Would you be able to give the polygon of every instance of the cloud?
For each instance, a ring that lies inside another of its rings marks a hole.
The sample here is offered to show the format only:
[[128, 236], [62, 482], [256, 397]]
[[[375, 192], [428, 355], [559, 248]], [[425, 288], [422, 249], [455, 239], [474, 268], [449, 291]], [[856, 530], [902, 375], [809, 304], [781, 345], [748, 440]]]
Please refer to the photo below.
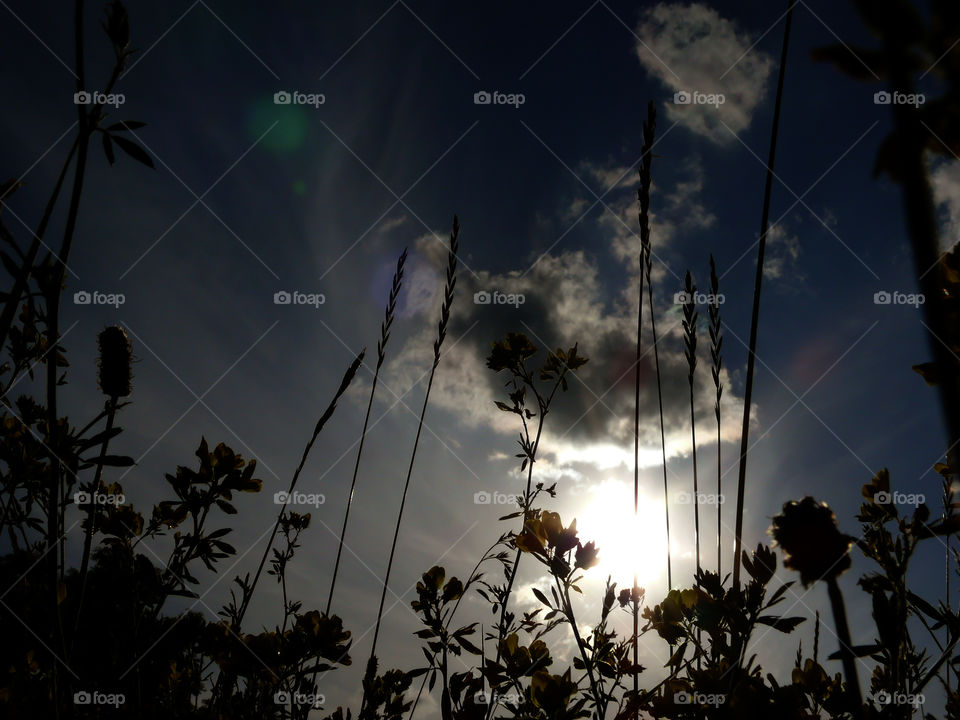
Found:
[[752, 47], [753, 41], [731, 21], [720, 16], [717, 11], [702, 4], [661, 3], [649, 10], [641, 19], [637, 32], [639, 40], [636, 49], [639, 60], [646, 70], [667, 86], [671, 94], [678, 92], [697, 92], [709, 95], [723, 94], [723, 104], [674, 104], [672, 96], [666, 105], [667, 118], [717, 143], [727, 143], [733, 139], [725, 124], [736, 134], [749, 127], [755, 109], [763, 97], [767, 82], [774, 65], [772, 58]]
[[[505, 374], [494, 375], [485, 365], [491, 342], [512, 331], [525, 333], [541, 350], [534, 360], [542, 363], [547, 348], [578, 346], [591, 360], [569, 382], [569, 392], [558, 394], [544, 432], [538, 476], [579, 482], [593, 470], [632, 466], [636, 327], [637, 269], [622, 261], [635, 258], [636, 200], [630, 187], [611, 192], [610, 211], [600, 214], [595, 222], [601, 242], [589, 252], [569, 249], [544, 255], [527, 272], [524, 258], [518, 258], [519, 269], [493, 272], [474, 267], [475, 274], [461, 272], [443, 357], [434, 382], [431, 404], [455, 416], [460, 424], [515, 437], [521, 428], [516, 416], [497, 410], [493, 401], [504, 398]], [[655, 303], [667, 457], [690, 455], [690, 418], [688, 372], [681, 335], [679, 307], [672, 300], [679, 283], [662, 263], [654, 261]], [[411, 256], [424, 265], [420, 283], [412, 286], [417, 298], [414, 319], [419, 328], [384, 368], [387, 385], [401, 392], [424, 380], [430, 364], [441, 300], [439, 291], [445, 250], [433, 235], [425, 235], [413, 242]], [[659, 252], [670, 255], [669, 241], [679, 229], [710, 227], [715, 220], [700, 199], [704, 176], [696, 159], [685, 167], [677, 183], [662, 192], [664, 210], [654, 218]], [[660, 464], [660, 415], [655, 363], [648, 319], [649, 310], [645, 310], [640, 378], [641, 466], [650, 467]], [[705, 327], [707, 312], [702, 310], [694, 401], [700, 442], [715, 443], [715, 390], [710, 375], [709, 343]], [[742, 400], [732, 392], [733, 384], [725, 366], [721, 371], [724, 442], [737, 440]], [[473, 299], [478, 290], [523, 296], [523, 304], [476, 304]], [[606, 270], [611, 261], [621, 261], [622, 272]], [[555, 209], [559, 217], [569, 211], [569, 201]], [[595, 178], [606, 175], [600, 167], [589, 170]], [[507, 453], [496, 460], [513, 460]]]
[[387, 233], [405, 224], [409, 218], [404, 214], [385, 220], [378, 226], [377, 231], [382, 234]]
[[775, 280], [790, 278], [795, 279], [802, 279], [796, 272], [796, 263], [799, 257], [801, 250], [799, 237], [788, 232], [783, 224], [778, 224], [768, 229], [766, 252], [764, 267], [764, 279]]
[[582, 163], [582, 166], [586, 171], [600, 186], [601, 193], [608, 190], [636, 187], [640, 182], [636, 168], [621, 166], [615, 166], [599, 165], [591, 163]]
[[415, 247], [420, 251], [409, 254], [404, 272], [404, 283], [403, 292], [398, 302], [398, 314], [400, 318], [412, 318], [423, 314], [439, 304], [441, 299], [443, 276], [439, 268], [444, 267], [433, 260], [432, 255], [437, 255], [435, 249], [440, 247], [440, 243], [431, 235], [420, 237], [415, 243]]
[[[671, 248], [680, 231], [695, 231], [711, 227], [717, 219], [708, 209], [701, 196], [704, 185], [704, 173], [699, 156], [690, 156], [680, 167], [681, 177], [668, 193], [655, 180], [651, 190], [654, 208], [650, 214], [653, 252], [652, 279], [657, 286], [665, 282], [679, 287], [682, 281], [679, 269], [672, 269], [668, 264]], [[612, 212], [606, 212], [599, 219], [599, 224], [611, 234], [610, 246], [614, 257], [631, 268], [632, 279], [637, 280], [640, 241], [637, 223], [638, 208], [635, 193], [629, 192], [609, 197], [606, 203]], [[630, 295], [635, 282], [625, 285], [624, 292]]]
[[942, 161], [933, 167], [931, 173], [931, 181], [936, 203], [938, 207], [940, 224], [940, 250], [946, 251], [952, 248], [960, 239], [960, 162], [952, 161]]

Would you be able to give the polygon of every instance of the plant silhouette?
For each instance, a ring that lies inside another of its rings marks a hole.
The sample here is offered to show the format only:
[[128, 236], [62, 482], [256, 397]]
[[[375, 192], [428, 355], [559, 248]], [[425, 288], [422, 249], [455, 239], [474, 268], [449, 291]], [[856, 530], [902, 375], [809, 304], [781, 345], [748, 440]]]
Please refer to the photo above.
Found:
[[[440, 314], [423, 402], [407, 467], [356, 716], [362, 720], [412, 720], [425, 693], [436, 693], [441, 720], [627, 720], [639, 718], [911, 718], [935, 682], [945, 691], [945, 718], [959, 718], [960, 616], [947, 599], [921, 597], [908, 572], [919, 550], [944, 542], [947, 578], [958, 568], [952, 536], [960, 531], [955, 444], [960, 413], [957, 362], [933, 344], [933, 360], [914, 367], [941, 395], [951, 451], [934, 468], [941, 478], [942, 510], [937, 515], [923, 502], [909, 515], [897, 508], [891, 474], [882, 468], [862, 485], [857, 534], [847, 534], [830, 506], [811, 497], [786, 501], [770, 524], [770, 543], [741, 549], [751, 371], [747, 371], [734, 556], [724, 559], [718, 508], [716, 573], [701, 562], [694, 402], [698, 313], [692, 272], [685, 274], [683, 320], [692, 442], [696, 572], [686, 583], [673, 575], [670, 557], [664, 416], [651, 271], [656, 202], [651, 173], [656, 114], [651, 102], [643, 131], [638, 199], [640, 240], [634, 423], [635, 511], [639, 484], [640, 340], [645, 286], [656, 367], [668, 539], [666, 596], [651, 599], [637, 581], [621, 589], [608, 577], [592, 610], [581, 589], [605, 552], [552, 507], [559, 490], [542, 474], [546, 421], [588, 360], [589, 346], [537, 347], [526, 334], [510, 332], [492, 341], [485, 365], [506, 390], [492, 402], [517, 429], [520, 490], [494, 541], [462, 580], [436, 565], [422, 573], [411, 608], [422, 627], [409, 639], [411, 668], [382, 668], [376, 645], [425, 416], [451, 322], [460, 255], [460, 220], [454, 215], [440, 291]], [[151, 168], [150, 155], [126, 135], [146, 126], [137, 120], [103, 125], [103, 106], [78, 104], [77, 133], [35, 230], [23, 247], [4, 224], [2, 201], [21, 189], [15, 180], [0, 185], [0, 237], [12, 251], [0, 253], [10, 283], [0, 314], [0, 480], [0, 531], [10, 548], [0, 559], [0, 609], [5, 637], [0, 647], [0, 717], [277, 718], [353, 720], [353, 709], [325, 707], [317, 678], [351, 665], [354, 637], [344, 619], [332, 613], [336, 580], [370, 414], [401, 292], [407, 251], [399, 255], [377, 344], [377, 360], [324, 609], [299, 599], [292, 567], [311, 530], [311, 517], [281, 503], [263, 554], [251, 572], [236, 576], [215, 621], [176, 600], [200, 600], [208, 590], [199, 576], [218, 576], [240, 559], [231, 541], [238, 521], [237, 493], [262, 493], [256, 462], [201, 436], [191, 460], [163, 476], [165, 497], [144, 514], [128, 502], [114, 471], [136, 464], [124, 451], [123, 423], [138, 410], [132, 366], [136, 349], [124, 327], [113, 324], [98, 334], [97, 384], [104, 397], [73, 425], [58, 401], [69, 388], [59, 315], [66, 265], [75, 236], [91, 139], [99, 132], [107, 163], [116, 163], [116, 150]], [[957, 89], [951, 84], [945, 97], [928, 104], [919, 120], [895, 108], [894, 133], [880, 148], [877, 168], [902, 184], [918, 268], [932, 262], [923, 280], [931, 329], [949, 351], [960, 352], [960, 249], [939, 256], [924, 152], [938, 151], [920, 126], [936, 126], [950, 151], [957, 150]], [[960, 67], [942, 28], [960, 22], [956, 3], [934, 2], [927, 22], [904, 1], [855, 4], [883, 49], [856, 51], [875, 61], [895, 92], [911, 90], [917, 55], [944, 52], [946, 68]], [[796, 580], [776, 581], [779, 550], [785, 570], [798, 573], [802, 587], [825, 583], [833, 617], [822, 622], [816, 612], [812, 656], [799, 647], [791, 674], [777, 679], [751, 651], [771, 633], [787, 636], [808, 618], [777, 609], [793, 597]], [[856, 552], [870, 565], [857, 585], [869, 600], [875, 634], [862, 643], [853, 639], [840, 580]], [[717, 268], [711, 254], [708, 328], [720, 471], [722, 331]], [[104, 88], [113, 90], [132, 56], [130, 25], [123, 2], [111, 1], [102, 22], [115, 64]], [[308, 457], [364, 364], [364, 349], [352, 359], [315, 425], [287, 488], [294, 493]], [[277, 622], [256, 632], [244, 621], [264, 574], [278, 585], [282, 604]], [[764, 198], [748, 367], [753, 368], [771, 181]], [[65, 185], [70, 184], [59, 252], [39, 257]], [[537, 607], [525, 611], [516, 596], [521, 563], [547, 582], [531, 589]], [[81, 1], [74, 34], [76, 92], [87, 92]], [[639, 662], [639, 643], [655, 643], [667, 659], [657, 677]], [[858, 74], [845, 45], [821, 50], [816, 56]], [[78, 568], [67, 563], [67, 530], [74, 519], [81, 529]], [[780, 69], [769, 166], [772, 174], [790, 19]], [[12, 396], [15, 385], [43, 370], [33, 392]], [[166, 537], [171, 551], [166, 559], [151, 554], [149, 541]], [[482, 617], [461, 619], [466, 596], [479, 601]], [[820, 661], [820, 639], [839, 648]]]

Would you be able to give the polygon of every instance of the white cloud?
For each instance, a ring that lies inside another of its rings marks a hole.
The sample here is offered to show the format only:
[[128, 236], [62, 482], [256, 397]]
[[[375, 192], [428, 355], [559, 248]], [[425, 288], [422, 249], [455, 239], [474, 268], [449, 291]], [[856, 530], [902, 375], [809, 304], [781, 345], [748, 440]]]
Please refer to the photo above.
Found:
[[960, 241], [960, 162], [952, 161], [943, 161], [932, 168], [931, 175], [932, 188], [939, 212], [940, 228], [940, 243], [942, 251], [947, 251]]
[[[654, 283], [659, 286], [664, 282], [678, 286], [682, 281], [677, 269], [672, 270], [666, 265], [667, 252], [679, 230], [693, 231], [711, 227], [717, 218], [706, 207], [701, 196], [704, 185], [704, 172], [699, 158], [693, 156], [682, 165], [683, 179], [678, 181], [670, 192], [665, 191], [654, 181], [651, 191], [653, 208], [650, 214], [650, 221], [654, 257], [651, 272]], [[606, 212], [600, 218], [599, 223], [612, 233], [611, 247], [614, 257], [621, 262], [628, 263], [635, 280], [637, 271], [640, 246], [638, 223], [638, 207], [635, 192], [612, 195], [605, 201], [612, 212]], [[624, 290], [629, 294], [633, 290], [631, 284]]]
[[376, 230], [380, 233], [387, 233], [406, 223], [408, 219], [406, 215], [402, 214], [403, 215], [388, 219], [382, 222]]
[[[414, 251], [409, 254], [404, 273], [404, 286], [399, 302], [398, 315], [402, 318], [409, 318], [427, 313], [435, 306], [439, 307], [443, 281], [443, 276], [439, 268], [444, 266], [445, 256], [440, 243], [433, 234], [427, 234], [414, 241]], [[442, 258], [441, 262], [437, 262], [437, 258]]]
[[[702, 4], [661, 3], [649, 10], [641, 20], [637, 32], [639, 39], [636, 51], [642, 65], [669, 88], [671, 96], [666, 104], [667, 118], [718, 143], [726, 143], [733, 139], [723, 124], [737, 133], [749, 127], [753, 113], [763, 96], [774, 64], [771, 57], [755, 48], [751, 48], [753, 41], [731, 21], [723, 18], [713, 9]], [[673, 93], [680, 91], [724, 95], [725, 102], [719, 105], [699, 104], [678, 105], [673, 102]]]
[[801, 250], [799, 237], [788, 232], [783, 224], [778, 224], [768, 229], [766, 252], [764, 267], [764, 278], [771, 280], [783, 279], [788, 276], [801, 280], [796, 274], [796, 263], [799, 257]]
[[[634, 190], [626, 186], [609, 194], [610, 212], [599, 213], [595, 222], [600, 242], [588, 253], [583, 250], [554, 251], [541, 257], [526, 274], [520, 268], [496, 273], [474, 267], [475, 275], [461, 272], [443, 357], [434, 382], [431, 405], [455, 416], [460, 424], [515, 436], [519, 429], [515, 416], [497, 410], [492, 400], [502, 398], [504, 377], [495, 378], [484, 362], [491, 342], [509, 331], [525, 332], [537, 346], [567, 347], [576, 342], [591, 361], [570, 380], [570, 392], [557, 400], [546, 426], [537, 472], [542, 479], [577, 481], [593, 471], [632, 466], [633, 447], [634, 359], [636, 336], [636, 202]], [[655, 260], [653, 273], [663, 399], [667, 458], [690, 456], [690, 414], [686, 364], [673, 292], [681, 285], [664, 264]], [[424, 380], [430, 364], [439, 313], [445, 248], [429, 233], [414, 242], [411, 255], [426, 265], [413, 284], [418, 329], [386, 364], [383, 378], [399, 393]], [[678, 233], [710, 227], [716, 220], [702, 202], [703, 172], [696, 158], [686, 166], [676, 184], [659, 192], [663, 210], [652, 218], [657, 253], [672, 258], [671, 244]], [[646, 309], [643, 359], [641, 369], [641, 466], [649, 467], [661, 464], [658, 392]], [[699, 437], [704, 444], [715, 443], [714, 387], [710, 377], [709, 341], [702, 329], [694, 397]], [[724, 443], [738, 439], [742, 399], [731, 392], [734, 385], [725, 366], [721, 370]], [[518, 307], [474, 304], [472, 295], [480, 289], [525, 295], [525, 303]], [[623, 262], [625, 271], [617, 277], [600, 271], [610, 258]], [[776, 235], [770, 244], [793, 257], [793, 245]], [[584, 167], [595, 178], [608, 176], [602, 167]], [[560, 218], [572, 207], [569, 200], [555, 210]], [[490, 460], [509, 460], [507, 453], [495, 453]]]
[[637, 169], [624, 166], [616, 166], [598, 165], [591, 163], [584, 163], [583, 166], [587, 172], [601, 187], [596, 189], [601, 196], [606, 192], [616, 189], [631, 188], [637, 186], [639, 182]]

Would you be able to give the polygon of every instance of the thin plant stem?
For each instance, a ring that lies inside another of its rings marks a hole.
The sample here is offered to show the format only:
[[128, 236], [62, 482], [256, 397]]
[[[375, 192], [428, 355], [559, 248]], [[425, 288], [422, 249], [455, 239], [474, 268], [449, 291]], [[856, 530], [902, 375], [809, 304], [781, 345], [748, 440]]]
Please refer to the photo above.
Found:
[[554, 580], [560, 595], [564, 602], [564, 612], [572, 629], [573, 635], [588, 677], [591, 690], [597, 710], [597, 716], [603, 719], [605, 706], [602, 700], [602, 695], [593, 671], [592, 664], [586, 653], [586, 647], [578, 629], [569, 593], [569, 587], [562, 586], [558, 578], [554, 574]]
[[[640, 231], [641, 249], [639, 258], [640, 272], [635, 370], [634, 445], [634, 525], [636, 530], [639, 522], [639, 432], [640, 410], [640, 369], [642, 356], [641, 343], [645, 272], [647, 257], [650, 252], [650, 231], [649, 220], [652, 150], [653, 141], [655, 133], [655, 110], [652, 100], [648, 105], [648, 116], [643, 125], [643, 146], [640, 166], [638, 170], [640, 183], [637, 193], [639, 210], [638, 217]], [[639, 633], [639, 601], [637, 597], [638, 575], [635, 569], [633, 580], [632, 626], [633, 636], [633, 689], [635, 697], [639, 696], [639, 681], [637, 669], [639, 665], [639, 653], [637, 640]], [[639, 718], [639, 706], [634, 713], [634, 719]]]
[[666, 454], [665, 453], [665, 429], [662, 390], [662, 381], [659, 360], [658, 339], [654, 309], [652, 285], [650, 281], [650, 256], [647, 255], [647, 266], [645, 270], [647, 278], [648, 304], [650, 308], [651, 327], [657, 382], [658, 406], [660, 423], [665, 517], [665, 525], [667, 545], [667, 569], [668, 591], [673, 589], [672, 578], [672, 558], [670, 524], [669, 504], [669, 493]]
[[[647, 119], [643, 126], [644, 140], [644, 153], [647, 157], [641, 166], [641, 189], [644, 184], [643, 172], [647, 174], [647, 190], [641, 198], [640, 230], [643, 262], [642, 272], [646, 283], [654, 353], [659, 411], [661, 442], [664, 497], [668, 590], [672, 590], [672, 570], [668, 479], [666, 465], [664, 420], [661, 377], [651, 274], [652, 266], [652, 245], [649, 224], [649, 190], [650, 180], [649, 175], [656, 128], [656, 112], [654, 102], [649, 101]], [[647, 213], [643, 212], [643, 202], [647, 202]]]
[[813, 660], [815, 664], [818, 663], [819, 647], [820, 623], [820, 613], [817, 609], [815, 616], [814, 636], [813, 645]]
[[716, 273], [715, 261], [711, 253], [710, 259], [711, 301], [708, 306], [709, 310], [709, 333], [711, 344], [711, 357], [712, 363], [711, 370], [716, 390], [715, 413], [717, 428], [717, 491], [716, 495], [717, 505], [717, 574], [722, 583], [723, 578], [721, 571], [722, 543], [722, 504], [721, 437], [721, 409], [720, 405], [723, 388], [720, 378], [720, 373], [722, 365], [722, 344], [719, 285], [719, 279]]
[[739, 588], [743, 524], [743, 508], [745, 489], [747, 451], [749, 439], [749, 427], [759, 320], [760, 300], [772, 188], [776, 150], [792, 19], [796, 0], [789, 0], [785, 23], [768, 157], [761, 222], [752, 310], [744, 396], [744, 402], [739, 461], [735, 529], [735, 544], [733, 570], [733, 589]]
[[[946, 541], [945, 571], [946, 577], [946, 606], [948, 614], [952, 612], [950, 589], [950, 558], [951, 536], [947, 534]], [[948, 691], [950, 687], [951, 669], [949, 663], [946, 668], [946, 684]], [[946, 640], [949, 644], [951, 631], [949, 627], [946, 627]]]
[[[567, 370], [565, 365], [557, 378], [550, 392], [545, 399], [532, 384], [532, 378], [526, 377], [527, 383], [536, 395], [539, 412], [537, 432], [530, 451], [529, 462], [527, 469], [528, 476], [524, 498], [528, 499], [531, 493], [533, 465], [536, 459], [545, 419], [556, 393], [561, 386]], [[497, 643], [495, 664], [499, 662], [501, 655], [501, 642], [505, 635], [505, 626], [508, 603], [517, 574], [522, 551], [518, 548], [509, 575], [500, 613], [498, 642]], [[488, 708], [485, 718], [489, 719], [494, 711], [495, 705], [491, 703]], [[525, 418], [521, 415], [524, 426], [524, 432], [529, 444], [529, 434]], [[523, 528], [526, 522], [528, 507], [524, 507]]]
[[[279, 513], [275, 522], [252, 582], [243, 591], [243, 598], [237, 612], [234, 631], [239, 636], [241, 632], [242, 622], [271, 549], [281, 522], [284, 516], [288, 499], [293, 492], [311, 449], [326, 423], [335, 412], [338, 400], [348, 388], [361, 364], [365, 355], [365, 347], [347, 369], [333, 398], [316, 425], [312, 436], [306, 445], [299, 464], [295, 471]], [[211, 706], [222, 700], [222, 693], [229, 693], [234, 681], [233, 675], [228, 672], [221, 672], [218, 676], [212, 692]], [[200, 533], [195, 519], [194, 537], [199, 537]], [[206, 515], [209, 504], [199, 522], [201, 527]], [[164, 600], [161, 599], [156, 609], [158, 613]]]
[[241, 623], [253, 594], [284, 514], [289, 497], [294, 491], [301, 472], [304, 466], [311, 449], [326, 423], [334, 413], [339, 399], [350, 385], [363, 361], [366, 350], [365, 347], [349, 366], [342, 379], [341, 384], [327, 408], [317, 423], [311, 438], [305, 447], [299, 464], [295, 471], [282, 506], [249, 589], [244, 594], [244, 599], [238, 612], [236, 632], [239, 632]]
[[[66, 274], [66, 269], [76, 230], [88, 156], [89, 141], [99, 122], [103, 108], [101, 103], [88, 110], [86, 105], [77, 103], [78, 133], [76, 141], [77, 157], [71, 194], [59, 255], [53, 257], [53, 270], [45, 293], [48, 352], [46, 358], [47, 429], [50, 449], [51, 479], [48, 491], [48, 537], [54, 531], [53, 538], [47, 537], [51, 546], [55, 538], [59, 538], [61, 559], [65, 549], [65, 538], [62, 532], [64, 512], [63, 489], [61, 481], [60, 462], [54, 450], [59, 444], [56, 389], [59, 383], [57, 373], [60, 301]], [[83, 29], [83, 0], [76, 0], [74, 7], [75, 71], [77, 92], [85, 91], [85, 75]], [[130, 54], [126, 47], [119, 51], [115, 46], [115, 63], [103, 93], [109, 94], [122, 74]], [[62, 580], [66, 565], [54, 555], [52, 563], [57, 569], [57, 581]]]
[[[59, 447], [57, 408], [57, 347], [59, 340], [59, 316], [58, 309], [65, 257], [61, 254], [60, 265], [55, 266], [52, 285], [46, 289], [47, 338], [49, 351], [46, 361], [47, 436], [49, 452], [50, 475], [47, 490], [47, 508], [46, 549], [48, 556], [48, 578], [51, 583], [50, 596], [60, 647], [66, 650], [59, 599], [60, 568], [57, 553], [52, 551], [60, 535], [59, 509], [61, 476], [60, 461], [54, 448]], [[89, 136], [85, 106], [78, 104], [78, 154], [66, 224], [63, 245], [68, 248], [75, 228], [85, 171]], [[84, 85], [83, 0], [74, 0], [74, 36], [76, 91], [82, 91]], [[55, 712], [59, 718], [58, 666], [53, 664], [52, 686]]]
[[[445, 629], [449, 628], [462, 600], [466, 595], [468, 590], [472, 583], [479, 579], [477, 573], [481, 564], [492, 557], [490, 553], [504, 542], [505, 536], [501, 536], [483, 555], [476, 564], [468, 577], [468, 581], [464, 585], [462, 590], [444, 624]], [[428, 676], [425, 674], [422, 679], [420, 687], [415, 697], [407, 717], [408, 720], [412, 720], [419, 701], [427, 682]], [[480, 640], [482, 649], [484, 643], [483, 632], [483, 628], [481, 624]], [[481, 652], [481, 663], [484, 656]], [[433, 653], [433, 657], [436, 657], [436, 653]]]
[[398, 260], [385, 313], [384, 321], [381, 326], [381, 336], [378, 342], [378, 357], [370, 392], [350, 487], [338, 547], [325, 613], [328, 617], [330, 614], [349, 516], [352, 505], [360, 461], [362, 454], [380, 371], [385, 359], [385, 349], [389, 336], [402, 283], [404, 267], [407, 255], [406, 247]]
[[[640, 266], [640, 282], [638, 300], [638, 314], [635, 371], [634, 445], [634, 527], [636, 531], [639, 521], [639, 445], [640, 389], [641, 341], [644, 276], [643, 270], [645, 259], [646, 248], [642, 244], [639, 258]], [[636, 671], [639, 661], [637, 637], [639, 633], [639, 604], [635, 593], [632, 593], [634, 600], [632, 604], [632, 629], [634, 641], [633, 648], [633, 689], [635, 696], [639, 694], [639, 679]], [[641, 203], [641, 229], [644, 224], [646, 209], [643, 205], [643, 166], [641, 166], [641, 187], [638, 191], [638, 197]], [[638, 588], [638, 573], [634, 568], [633, 581], [633, 589]], [[639, 718], [639, 707], [635, 709], [634, 718]], [[646, 201], [649, 203], [649, 194]]]
[[[694, 387], [694, 379], [697, 360], [696, 354], [697, 336], [696, 286], [693, 284], [691, 274], [688, 269], [685, 278], [685, 300], [683, 308], [684, 318], [683, 322], [686, 358], [688, 363], [688, 377], [692, 450], [693, 476], [693, 495], [692, 500], [694, 509], [695, 531], [695, 542], [696, 576], [698, 583], [701, 576], [700, 529], [699, 513], [700, 497], [698, 483], [698, 469], [695, 424]], [[699, 626], [697, 632], [697, 643], [700, 644], [701, 634]], [[699, 670], [701, 666], [701, 659], [698, 653], [697, 664]]]
[[693, 479], [693, 498], [695, 526], [695, 546], [696, 570], [698, 577], [701, 571], [700, 540], [699, 507], [700, 501], [698, 485], [698, 469], [696, 447], [694, 396], [694, 378], [697, 361], [696, 353], [697, 339], [697, 331], [696, 326], [698, 315], [696, 308], [696, 287], [693, 283], [691, 274], [688, 270], [685, 277], [685, 300], [683, 308], [684, 319], [683, 323], [686, 357], [688, 364], [688, 378], [692, 445]]
[[856, 665], [856, 659], [852, 649], [851, 637], [847, 620], [844, 601], [835, 576], [831, 575], [825, 578], [838, 637], [841, 645], [840, 649], [846, 682], [856, 707], [854, 714], [857, 718], [861, 717], [863, 704]]
[[[383, 610], [393, 564], [402, 518], [425, 416], [435, 375], [440, 359], [440, 350], [446, 335], [455, 288], [460, 226], [458, 218], [455, 214], [450, 239], [445, 287], [437, 338], [434, 344], [434, 358], [419, 418], [417, 431], [406, 476], [395, 526], [386, 572], [383, 580], [370, 656], [367, 666], [367, 674], [371, 673], [375, 666], [376, 648], [383, 615]], [[366, 707], [366, 695], [367, 683], [365, 682], [361, 703], [360, 714], [362, 717]]]
[[[92, 543], [92, 539], [96, 529], [95, 524], [97, 514], [95, 505], [92, 501], [88, 513], [88, 525], [85, 533], [79, 580], [80, 588], [74, 625], [73, 636], [75, 637], [80, 624], [87, 582]], [[113, 428], [119, 397], [111, 396], [106, 403], [108, 411], [104, 437], [99, 454], [99, 461], [96, 467], [94, 479], [92, 485], [92, 493], [98, 493], [101, 481], [104, 464], [103, 460], [107, 453], [110, 437], [110, 433]]]
[[80, 143], [79, 133], [72, 144], [54, 187], [29, 246], [11, 291], [6, 299], [0, 319], [0, 349], [4, 346], [21, 300], [27, 288], [28, 282], [38, 255], [47, 226], [51, 218], [64, 181]]

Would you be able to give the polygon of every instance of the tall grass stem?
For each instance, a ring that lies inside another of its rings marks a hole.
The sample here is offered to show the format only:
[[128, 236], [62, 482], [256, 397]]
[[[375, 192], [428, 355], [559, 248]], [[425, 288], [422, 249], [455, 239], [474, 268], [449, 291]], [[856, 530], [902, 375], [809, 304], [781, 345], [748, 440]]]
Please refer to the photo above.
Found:
[[770, 202], [774, 175], [774, 167], [791, 27], [796, 0], [789, 0], [786, 14], [770, 143], [765, 184], [756, 270], [746, 373], [736, 506], [733, 582], [734, 589], [739, 588], [743, 529], [743, 508], [745, 489], [747, 450], [749, 439], [749, 426], [754, 376], [764, 259], [769, 219]]

